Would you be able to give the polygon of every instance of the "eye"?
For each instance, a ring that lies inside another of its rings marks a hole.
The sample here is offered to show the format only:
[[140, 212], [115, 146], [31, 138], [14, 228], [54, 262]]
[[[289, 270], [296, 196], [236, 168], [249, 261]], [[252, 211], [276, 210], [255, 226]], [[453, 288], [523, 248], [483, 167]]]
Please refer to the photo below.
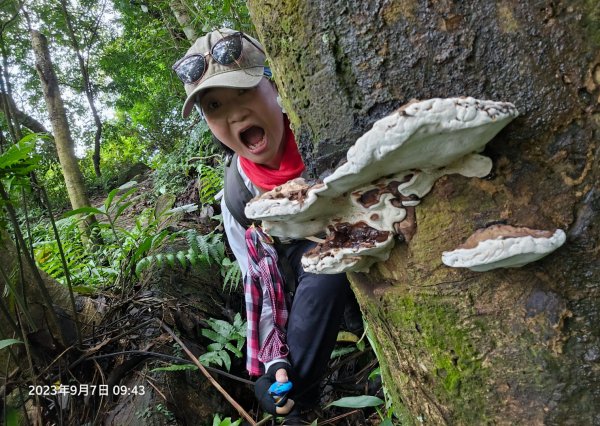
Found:
[[250, 91], [248, 90], [250, 89], [238, 89], [238, 96], [242, 96]]
[[221, 105], [221, 103], [219, 101], [215, 100], [210, 100], [204, 105], [203, 110], [208, 111], [216, 111]]

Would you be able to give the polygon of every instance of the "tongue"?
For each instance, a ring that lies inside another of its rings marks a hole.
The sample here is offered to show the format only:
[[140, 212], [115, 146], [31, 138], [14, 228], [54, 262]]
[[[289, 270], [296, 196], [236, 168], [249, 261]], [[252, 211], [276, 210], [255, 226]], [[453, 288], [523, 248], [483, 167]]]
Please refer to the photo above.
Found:
[[264, 131], [261, 127], [253, 126], [243, 132], [241, 136], [243, 141], [250, 146], [255, 145], [263, 139], [264, 135]]

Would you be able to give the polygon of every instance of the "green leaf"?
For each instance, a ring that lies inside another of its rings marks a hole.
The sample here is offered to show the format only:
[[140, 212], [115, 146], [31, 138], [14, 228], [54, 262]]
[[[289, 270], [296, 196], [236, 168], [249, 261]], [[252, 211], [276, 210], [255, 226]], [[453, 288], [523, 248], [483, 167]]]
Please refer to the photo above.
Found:
[[232, 345], [232, 344], [228, 342], [228, 343], [225, 344], [225, 348], [227, 349], [231, 352], [237, 357], [239, 358], [243, 357], [243, 353], [237, 348]]
[[194, 266], [197, 264], [197, 260], [196, 256], [194, 252], [188, 252], [185, 257], [186, 257], [192, 266]]
[[134, 251], [133, 259], [137, 259], [138, 258], [144, 254], [151, 248], [152, 244], [152, 240], [151, 238], [147, 238], [143, 240], [142, 240], [135, 252]]
[[179, 251], [176, 253], [176, 257], [179, 261], [182, 266], [185, 267], [187, 266], [187, 260], [185, 252]]
[[368, 379], [371, 380], [375, 379], [376, 377], [381, 376], [381, 368], [379, 367], [377, 367], [369, 374]]
[[387, 417], [389, 418], [385, 418], [379, 425], [380, 426], [394, 426], [393, 422], [392, 422], [391, 418]]
[[79, 293], [77, 294], [86, 295], [92, 295], [96, 294], [98, 290], [95, 288], [90, 286], [84, 285], [78, 285], [72, 287], [73, 291]]
[[104, 205], [105, 210], [108, 211], [112, 203], [112, 201], [119, 191], [119, 188], [114, 188], [116, 189], [111, 190], [105, 200]]
[[230, 371], [231, 367], [231, 359], [229, 355], [226, 351], [222, 351], [218, 353], [220, 353], [224, 364], [227, 371]]
[[79, 215], [88, 214], [86, 215], [92, 214], [96, 214], [103, 215], [107, 214], [105, 212], [97, 208], [91, 207], [83, 207], [67, 212], [63, 214], [63, 218], [67, 218], [72, 216]]
[[29, 159], [29, 156], [33, 151], [35, 147], [35, 142], [26, 137], [15, 144], [11, 145], [0, 157], [0, 169], [5, 169], [23, 161]]
[[5, 404], [6, 410], [5, 420], [6, 422], [6, 426], [18, 426], [21, 424], [20, 421], [20, 411], [10, 406], [6, 405]]
[[214, 330], [222, 336], [226, 337], [231, 335], [235, 331], [232, 325], [226, 321], [217, 319], [211, 319], [209, 322]]
[[201, 332], [205, 337], [207, 337], [215, 342], [223, 343], [223, 345], [226, 341], [226, 339], [221, 335], [212, 330], [206, 329], [202, 329]]
[[150, 259], [152, 259], [147, 257], [142, 259], [137, 263], [135, 270], [137, 276], [139, 276], [143, 270], [147, 268], [150, 264], [151, 263]]
[[207, 348], [210, 352], [217, 352], [223, 350], [224, 347], [222, 343], [220, 343], [216, 342], [218, 343], [213, 343], [208, 345]]
[[113, 218], [113, 220], [115, 220], [120, 217], [124, 210], [128, 208], [133, 202], [131, 200], [120, 205], [117, 210]]
[[349, 397], [345, 397], [337, 400], [329, 404], [326, 408], [333, 406], [348, 408], [356, 408], [375, 407], [384, 404], [383, 400], [377, 397], [368, 395], [361, 395], [363, 396]]
[[152, 247], [156, 247], [162, 243], [166, 237], [169, 237], [169, 241], [172, 242], [175, 238], [177, 235], [177, 233], [171, 234], [165, 229], [156, 234], [152, 240]]
[[224, 365], [223, 364], [223, 361], [221, 357], [222, 350], [218, 352], [208, 352], [200, 356], [198, 359], [203, 365], [216, 364], [220, 366]]
[[0, 349], [16, 344], [24, 343], [22, 341], [15, 339], [3, 339], [5, 340], [0, 340]]
[[366, 344], [364, 339], [360, 339], [356, 344], [357, 347], [360, 352], [364, 351], [365, 349]]
[[175, 256], [173, 253], [169, 253], [165, 256], [166, 258], [168, 263], [173, 269], [175, 266]]
[[345, 347], [335, 348], [332, 352], [330, 356], [331, 359], [338, 358], [350, 353], [351, 353], [357, 350], [356, 347], [351, 346], [347, 346]]

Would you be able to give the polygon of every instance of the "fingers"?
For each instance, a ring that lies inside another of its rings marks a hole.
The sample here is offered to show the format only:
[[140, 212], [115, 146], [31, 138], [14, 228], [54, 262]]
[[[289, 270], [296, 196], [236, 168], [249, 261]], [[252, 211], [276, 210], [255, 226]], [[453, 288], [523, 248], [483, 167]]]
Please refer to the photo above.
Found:
[[288, 379], [289, 381], [287, 372], [285, 369], [281, 368], [282, 369], [277, 370], [275, 376], [276, 381], [282, 383], [284, 383], [288, 381]]
[[284, 405], [280, 407], [276, 407], [276, 414], [283, 415], [288, 414], [292, 409], [294, 405], [294, 401], [290, 399], [288, 399], [285, 405]]

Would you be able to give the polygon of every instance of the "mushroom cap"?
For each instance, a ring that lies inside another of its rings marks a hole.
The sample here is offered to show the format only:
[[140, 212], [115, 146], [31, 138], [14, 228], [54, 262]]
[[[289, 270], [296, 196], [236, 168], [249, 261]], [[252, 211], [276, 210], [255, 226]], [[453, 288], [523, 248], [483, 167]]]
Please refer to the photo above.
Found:
[[[491, 160], [477, 153], [507, 124], [519, 114], [511, 103], [478, 100], [470, 97], [463, 98], [433, 99], [412, 102], [377, 122], [348, 150], [347, 161], [319, 184], [310, 184], [300, 179], [289, 182], [252, 200], [246, 205], [245, 213], [248, 218], [262, 220], [264, 229], [274, 236], [298, 238], [319, 234], [328, 227], [329, 233], [325, 244], [321, 244], [302, 258], [305, 270], [318, 273], [334, 273], [368, 268], [375, 261], [387, 259], [394, 242], [393, 236], [402, 229], [400, 225], [406, 216], [406, 207], [414, 208], [431, 189], [436, 180], [444, 174], [459, 173], [468, 177], [488, 175], [492, 166]], [[335, 224], [345, 223], [356, 227], [361, 223], [386, 236], [385, 240], [373, 242], [357, 240], [353, 245], [343, 245], [344, 237], [335, 230]], [[414, 223], [405, 230], [410, 240], [415, 227]]]
[[465, 155], [479, 151], [507, 124], [517, 116], [518, 112], [512, 103], [478, 100], [471, 97], [442, 99], [437, 98], [411, 103], [376, 122], [370, 130], [360, 137], [347, 153], [347, 161], [324, 180], [327, 187], [323, 194], [335, 193], [340, 194], [358, 186], [381, 177], [413, 169], [422, 170], [432, 170], [450, 165]]
[[559, 229], [552, 231], [537, 230], [524, 227], [513, 227], [509, 225], [496, 225], [477, 231], [460, 246], [453, 251], [443, 252], [442, 261], [446, 266], [468, 268], [474, 271], [481, 272], [499, 268], [520, 267], [544, 257], [558, 248], [566, 241], [566, 236], [563, 230]]

